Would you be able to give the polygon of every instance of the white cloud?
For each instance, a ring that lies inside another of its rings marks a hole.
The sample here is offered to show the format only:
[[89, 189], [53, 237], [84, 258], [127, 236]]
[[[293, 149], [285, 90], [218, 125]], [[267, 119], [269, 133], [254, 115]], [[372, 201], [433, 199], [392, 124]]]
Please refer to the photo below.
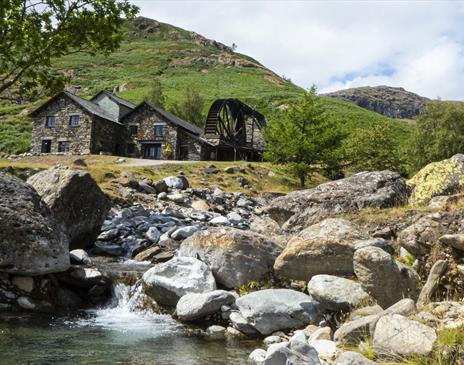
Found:
[[403, 87], [429, 97], [464, 99], [464, 26], [464, 2], [445, 2], [393, 1], [389, 2], [303, 1], [163, 1], [132, 1], [141, 7], [141, 15], [149, 17], [194, 31], [208, 37], [230, 45], [236, 42], [239, 51], [255, 58], [274, 71], [289, 77], [304, 88], [316, 83], [321, 92], [352, 86], [384, 84]]

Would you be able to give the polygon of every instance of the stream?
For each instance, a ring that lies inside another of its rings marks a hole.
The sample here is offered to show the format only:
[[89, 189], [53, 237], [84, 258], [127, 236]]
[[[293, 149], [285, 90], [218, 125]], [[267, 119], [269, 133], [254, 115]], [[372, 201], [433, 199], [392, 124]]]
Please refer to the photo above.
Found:
[[157, 314], [141, 308], [140, 302], [143, 295], [138, 288], [119, 283], [114, 286], [112, 302], [103, 308], [87, 310], [73, 315], [60, 316], [32, 313], [0, 313], [0, 365], [111, 365], [115, 364], [134, 365], [171, 365], [180, 364], [185, 365], [210, 364], [214, 365], [233, 364], [246, 364], [248, 356], [253, 348], [236, 343], [231, 343], [224, 340], [211, 340], [186, 336], [184, 327], [169, 316]]

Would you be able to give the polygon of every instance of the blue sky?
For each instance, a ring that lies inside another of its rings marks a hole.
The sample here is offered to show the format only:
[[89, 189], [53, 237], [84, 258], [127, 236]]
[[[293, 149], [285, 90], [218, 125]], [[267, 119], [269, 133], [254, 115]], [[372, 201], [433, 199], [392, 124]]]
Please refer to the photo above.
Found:
[[399, 86], [431, 98], [464, 100], [464, 1], [257, 1], [227, 1], [133, 0], [141, 9], [140, 15], [188, 29], [229, 45], [236, 43], [239, 51], [253, 57], [277, 73], [290, 78], [297, 84], [306, 88], [313, 84], [317, 85], [320, 93], [349, 87], [382, 85]]

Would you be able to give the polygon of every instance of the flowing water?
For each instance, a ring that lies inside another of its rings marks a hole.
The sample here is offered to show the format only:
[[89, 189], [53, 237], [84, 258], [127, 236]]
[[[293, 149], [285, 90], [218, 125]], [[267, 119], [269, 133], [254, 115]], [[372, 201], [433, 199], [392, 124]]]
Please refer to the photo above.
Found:
[[0, 313], [0, 365], [111, 365], [115, 364], [134, 365], [201, 365], [246, 364], [246, 359], [253, 348], [235, 344], [185, 336], [185, 329], [169, 316], [156, 314], [139, 306], [143, 295], [139, 289], [117, 283], [114, 292], [113, 303], [104, 308], [86, 311], [74, 316], [60, 317], [34, 314]]

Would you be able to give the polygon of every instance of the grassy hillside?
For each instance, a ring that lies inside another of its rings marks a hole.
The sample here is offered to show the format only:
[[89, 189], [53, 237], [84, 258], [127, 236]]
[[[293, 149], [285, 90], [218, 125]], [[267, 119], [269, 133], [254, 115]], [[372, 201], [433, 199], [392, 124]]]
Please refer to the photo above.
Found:
[[[252, 105], [269, 119], [275, 117], [280, 106], [302, 94], [302, 89], [272, 72], [252, 58], [232, 51], [229, 47], [207, 39], [197, 34], [166, 24], [143, 18], [139, 18], [124, 27], [125, 39], [120, 49], [109, 56], [76, 54], [56, 61], [55, 67], [70, 76], [70, 87], [84, 97], [90, 97], [102, 89], [113, 90], [116, 86], [121, 90], [118, 95], [136, 103], [141, 101], [149, 91], [152, 79], [156, 76], [161, 80], [167, 100], [168, 106], [179, 100], [185, 87], [192, 84], [206, 100], [205, 113], [214, 99], [222, 97], [237, 97]], [[28, 150], [31, 128], [26, 111], [31, 110], [43, 100], [38, 100], [33, 103], [20, 106], [0, 106], [0, 153], [20, 153]], [[358, 127], [367, 128], [375, 120], [389, 122], [388, 118], [346, 102], [329, 98], [324, 98], [329, 114], [338, 121], [349, 131]], [[398, 138], [404, 138], [410, 127], [395, 120], [394, 124], [398, 131]]]

